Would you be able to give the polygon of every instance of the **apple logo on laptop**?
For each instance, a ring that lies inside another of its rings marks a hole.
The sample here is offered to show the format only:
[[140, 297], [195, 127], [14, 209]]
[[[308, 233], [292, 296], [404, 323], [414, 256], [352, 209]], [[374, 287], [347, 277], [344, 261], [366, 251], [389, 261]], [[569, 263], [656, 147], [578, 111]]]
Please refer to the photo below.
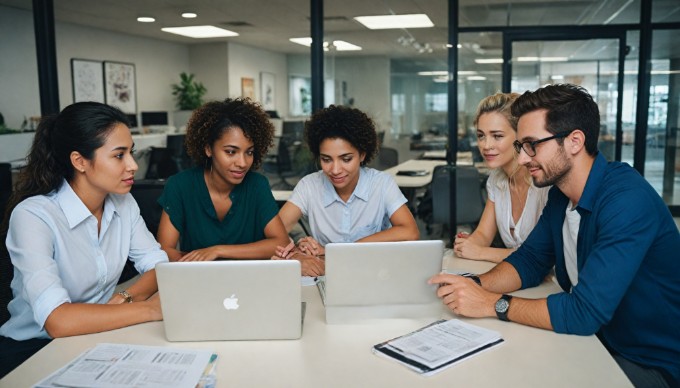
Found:
[[230, 310], [235, 310], [239, 308], [238, 299], [235, 294], [232, 294], [231, 296], [224, 299], [223, 304], [225, 309]]

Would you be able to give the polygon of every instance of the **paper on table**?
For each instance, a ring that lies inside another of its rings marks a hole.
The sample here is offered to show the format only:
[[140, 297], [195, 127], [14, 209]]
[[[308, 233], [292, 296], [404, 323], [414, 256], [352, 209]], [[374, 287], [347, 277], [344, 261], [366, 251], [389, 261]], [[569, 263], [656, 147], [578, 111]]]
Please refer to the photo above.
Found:
[[442, 369], [499, 343], [503, 341], [499, 333], [494, 331], [466, 323], [456, 319], [450, 320], [441, 320], [401, 337], [377, 345], [373, 348], [376, 353], [393, 359], [420, 373], [431, 375]]
[[202, 377], [209, 364], [214, 362], [216, 356], [211, 351], [122, 344], [109, 344], [103, 343], [83, 353], [77, 358], [39, 383], [34, 387], [125, 387], [129, 386], [142, 387], [179, 387], [194, 388]]

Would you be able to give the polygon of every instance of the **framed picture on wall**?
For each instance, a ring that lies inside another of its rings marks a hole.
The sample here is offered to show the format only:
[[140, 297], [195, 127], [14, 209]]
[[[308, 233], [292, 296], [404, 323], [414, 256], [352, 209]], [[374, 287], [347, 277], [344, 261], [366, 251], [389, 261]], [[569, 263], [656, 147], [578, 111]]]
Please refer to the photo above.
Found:
[[106, 103], [119, 108], [125, 113], [132, 114], [136, 114], [136, 89], [135, 64], [108, 61], [104, 61], [104, 68], [105, 90]]
[[103, 70], [101, 61], [71, 58], [71, 63], [73, 102], [92, 101], [105, 103]]
[[255, 97], [254, 80], [255, 79], [251, 78], [242, 77], [241, 80], [242, 97], [247, 98], [254, 99]]
[[267, 72], [260, 72], [260, 85], [261, 89], [260, 94], [260, 99], [264, 109], [267, 110], [276, 110], [275, 101], [275, 74]]
[[305, 116], [311, 114], [311, 78], [306, 76], [290, 76], [289, 83], [290, 88], [289, 93], [289, 110], [291, 116]]

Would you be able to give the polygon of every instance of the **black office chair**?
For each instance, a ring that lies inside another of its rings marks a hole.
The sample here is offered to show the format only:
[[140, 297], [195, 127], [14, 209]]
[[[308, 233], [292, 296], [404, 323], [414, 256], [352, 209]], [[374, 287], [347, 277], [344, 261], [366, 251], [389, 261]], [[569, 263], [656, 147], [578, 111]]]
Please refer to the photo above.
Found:
[[276, 190], [293, 190], [294, 184], [290, 183], [287, 179], [300, 176], [304, 173], [299, 169], [295, 159], [296, 153], [301, 146], [300, 141], [295, 141], [289, 137], [285, 136], [278, 138], [277, 152], [275, 157], [265, 158], [263, 168], [266, 173], [274, 174], [279, 180], [270, 187]]
[[173, 157], [171, 150], [163, 147], [150, 147], [150, 155], [148, 164], [148, 168], [145, 175], [145, 179], [166, 179], [180, 171]]
[[376, 157], [369, 165], [369, 166], [379, 170], [385, 170], [389, 168], [393, 167], [399, 164], [398, 152], [396, 149], [387, 147], [380, 147], [378, 153]]
[[[484, 183], [481, 178], [479, 171], [473, 166], [453, 166], [444, 165], [435, 167], [433, 173], [429, 199], [431, 202], [430, 213], [419, 214], [425, 222], [428, 233], [430, 232], [432, 223], [443, 224], [442, 233], [448, 225], [453, 231], [457, 225], [471, 225], [473, 230], [480, 220], [485, 204], [483, 189]], [[450, 173], [452, 168], [456, 168], [456, 223], [451, 223], [449, 219], [451, 197], [450, 192]], [[422, 199], [428, 201], [427, 194]]]
[[171, 156], [177, 166], [178, 171], [182, 171], [193, 167], [193, 162], [187, 153], [185, 145], [185, 134], [172, 134], [167, 136], [167, 147], [171, 154]]
[[13, 268], [4, 240], [0, 244], [0, 326], [10, 319], [10, 314], [7, 308], [9, 303], [12, 299], [13, 296], [11, 288], [11, 282], [13, 279]]
[[[157, 202], [157, 200], [163, 192], [166, 181], [162, 179], [150, 179], [144, 180], [136, 181], [131, 190], [131, 194], [135, 199], [140, 209], [140, 213], [147, 227], [154, 237], [157, 235], [159, 224], [163, 209]], [[132, 262], [128, 259], [118, 282], [119, 284], [130, 279], [138, 274]]]

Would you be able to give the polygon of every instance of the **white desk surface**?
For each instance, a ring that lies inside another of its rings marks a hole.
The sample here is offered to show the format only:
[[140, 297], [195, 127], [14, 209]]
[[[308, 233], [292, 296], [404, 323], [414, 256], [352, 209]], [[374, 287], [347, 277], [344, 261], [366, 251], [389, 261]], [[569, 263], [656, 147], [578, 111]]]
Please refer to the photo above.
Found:
[[151, 147], [166, 147], [167, 143], [167, 134], [163, 133], [151, 133], [149, 134], [133, 134], [132, 138], [135, 145], [135, 149], [138, 151]]
[[[432, 182], [432, 173], [435, 167], [439, 165], [446, 165], [446, 160], [434, 160], [410, 159], [398, 165], [385, 170], [385, 172], [392, 174], [398, 186], [402, 188], [418, 188], [426, 186]], [[396, 175], [400, 171], [410, 171], [413, 170], [424, 170], [428, 172], [428, 174], [423, 176], [412, 176]]]
[[[471, 323], [499, 331], [505, 340], [503, 344], [453, 366], [432, 377], [424, 377], [395, 362], [374, 355], [371, 350], [373, 345], [406, 333], [430, 323], [430, 321], [405, 319], [385, 320], [359, 325], [327, 325], [322, 304], [316, 287], [303, 287], [303, 299], [307, 304], [302, 338], [298, 340], [270, 341], [170, 342], [165, 340], [162, 322], [147, 323], [103, 333], [56, 339], [0, 381], [0, 387], [26, 387], [36, 383], [86, 350], [102, 342], [127, 343], [192, 348], [210, 349], [218, 353], [217, 387], [235, 386], [342, 387], [356, 386], [377, 387], [494, 387], [630, 387], [630, 383], [618, 366], [595, 336], [564, 335], [489, 318], [465, 320]], [[443, 263], [449, 268], [481, 273], [491, 267], [491, 263], [445, 258]], [[522, 296], [539, 297], [558, 291], [558, 287], [549, 281], [536, 288], [515, 293]], [[443, 312], [443, 317], [452, 318], [449, 312]]]
[[290, 190], [272, 190], [273, 198], [274, 196], [275, 201], [280, 202], [284, 202], [288, 200], [294, 191]]

